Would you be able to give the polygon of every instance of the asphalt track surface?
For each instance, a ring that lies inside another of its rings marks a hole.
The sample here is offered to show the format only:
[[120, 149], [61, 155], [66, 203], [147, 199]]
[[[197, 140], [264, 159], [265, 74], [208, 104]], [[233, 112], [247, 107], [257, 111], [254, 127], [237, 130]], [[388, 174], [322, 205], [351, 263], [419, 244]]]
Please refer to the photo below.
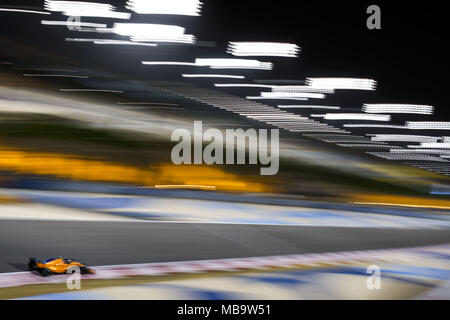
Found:
[[361, 228], [316, 227], [247, 225], [178, 223], [107, 222], [79, 222], [20, 220], [2, 220], [0, 224], [0, 272], [15, 272], [25, 270], [28, 257], [33, 256], [44, 259], [61, 255], [67, 257], [79, 259], [90, 265], [109, 265], [228, 258], [275, 255], [377, 249], [450, 243], [450, 232], [446, 230], [412, 230]]

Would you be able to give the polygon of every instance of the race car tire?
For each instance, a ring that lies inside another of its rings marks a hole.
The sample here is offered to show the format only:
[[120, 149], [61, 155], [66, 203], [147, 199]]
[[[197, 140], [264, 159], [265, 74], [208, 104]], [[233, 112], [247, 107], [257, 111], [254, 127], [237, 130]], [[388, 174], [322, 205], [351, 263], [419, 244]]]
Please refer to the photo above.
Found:
[[42, 269], [40, 272], [40, 273], [42, 277], [46, 277], [51, 275], [51, 271], [47, 269]]
[[88, 268], [85, 266], [84, 266], [80, 268], [80, 273], [83, 274], [88, 274], [89, 272], [89, 268]]

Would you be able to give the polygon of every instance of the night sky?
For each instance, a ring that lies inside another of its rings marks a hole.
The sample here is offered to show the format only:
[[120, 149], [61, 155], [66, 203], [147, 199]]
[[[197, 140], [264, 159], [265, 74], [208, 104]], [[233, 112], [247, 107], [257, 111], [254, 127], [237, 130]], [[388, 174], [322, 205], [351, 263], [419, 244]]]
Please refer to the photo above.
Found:
[[[196, 57], [210, 57], [215, 52], [224, 56], [227, 41], [267, 41], [294, 42], [302, 47], [299, 59], [274, 58], [264, 59], [275, 63], [274, 70], [269, 74], [259, 73], [253, 78], [264, 79], [303, 79], [310, 76], [361, 77], [373, 78], [378, 81], [377, 92], [364, 94], [364, 102], [429, 104], [435, 106], [437, 118], [444, 120], [450, 119], [449, 98], [447, 91], [446, 76], [448, 72], [448, 33], [446, 13], [442, 7], [428, 2], [416, 6], [413, 2], [399, 1], [392, 3], [359, 1], [359, 3], [310, 1], [204, 1], [201, 17], [139, 16], [134, 22], [177, 24], [187, 27], [187, 33], [195, 34], [200, 41], [212, 41], [216, 43], [216, 48], [176, 46], [170, 54], [164, 53], [165, 58], [190, 60]], [[129, 78], [146, 79], [149, 75], [140, 63], [140, 58], [161, 57], [162, 53], [150, 55], [146, 53], [132, 57], [119, 53], [111, 47], [90, 49], [85, 45], [64, 42], [64, 37], [100, 37], [96, 34], [70, 35], [64, 27], [40, 26], [40, 19], [63, 20], [62, 16], [18, 15], [0, 12], [0, 27], [1, 59], [16, 59], [22, 63], [49, 64], [79, 64], [89, 68], [95, 67], [111, 73], [125, 75]], [[366, 25], [366, 7], [371, 4], [378, 4], [381, 9], [381, 30], [367, 30]], [[21, 7], [35, 9], [43, 9], [43, 1], [0, 1], [2, 7]], [[114, 4], [119, 12], [123, 9], [124, 1], [96, 1]], [[348, 107], [361, 106], [359, 98], [353, 105], [352, 99], [347, 99]], [[86, 21], [96, 22], [102, 19], [85, 18]]]

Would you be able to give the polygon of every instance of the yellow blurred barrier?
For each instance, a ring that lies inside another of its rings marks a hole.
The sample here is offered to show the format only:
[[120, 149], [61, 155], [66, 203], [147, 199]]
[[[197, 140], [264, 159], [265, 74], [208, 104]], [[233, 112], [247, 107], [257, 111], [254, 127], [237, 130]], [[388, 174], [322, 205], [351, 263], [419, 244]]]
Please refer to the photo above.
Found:
[[350, 202], [355, 204], [376, 205], [390, 206], [411, 207], [421, 208], [440, 209], [450, 209], [450, 201], [437, 199], [417, 197], [403, 196], [392, 195], [372, 194], [347, 194], [347, 198]]
[[222, 169], [215, 166], [197, 165], [154, 164], [147, 168], [127, 165], [115, 162], [87, 158], [82, 156], [52, 153], [35, 152], [0, 146], [0, 170], [10, 171], [23, 174], [48, 175], [75, 180], [97, 181], [121, 183], [152, 187], [156, 185], [195, 186], [207, 186], [209, 190], [237, 191], [254, 192], [272, 192], [271, 188], [264, 183], [260, 177], [243, 176], [226, 172]]
[[18, 198], [9, 196], [0, 195], [0, 204], [4, 204], [15, 203], [22, 201]]

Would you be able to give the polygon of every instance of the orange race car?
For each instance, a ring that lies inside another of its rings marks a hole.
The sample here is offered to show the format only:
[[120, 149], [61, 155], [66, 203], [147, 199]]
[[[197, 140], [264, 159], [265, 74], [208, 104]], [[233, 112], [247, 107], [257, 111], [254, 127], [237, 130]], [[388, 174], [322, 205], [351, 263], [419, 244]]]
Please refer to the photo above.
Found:
[[28, 266], [30, 270], [34, 270], [37, 271], [44, 277], [54, 274], [72, 273], [77, 268], [79, 268], [81, 274], [91, 274], [96, 272], [91, 269], [85, 264], [75, 260], [60, 257], [56, 258], [51, 258], [44, 261], [41, 261], [33, 257], [29, 259]]

